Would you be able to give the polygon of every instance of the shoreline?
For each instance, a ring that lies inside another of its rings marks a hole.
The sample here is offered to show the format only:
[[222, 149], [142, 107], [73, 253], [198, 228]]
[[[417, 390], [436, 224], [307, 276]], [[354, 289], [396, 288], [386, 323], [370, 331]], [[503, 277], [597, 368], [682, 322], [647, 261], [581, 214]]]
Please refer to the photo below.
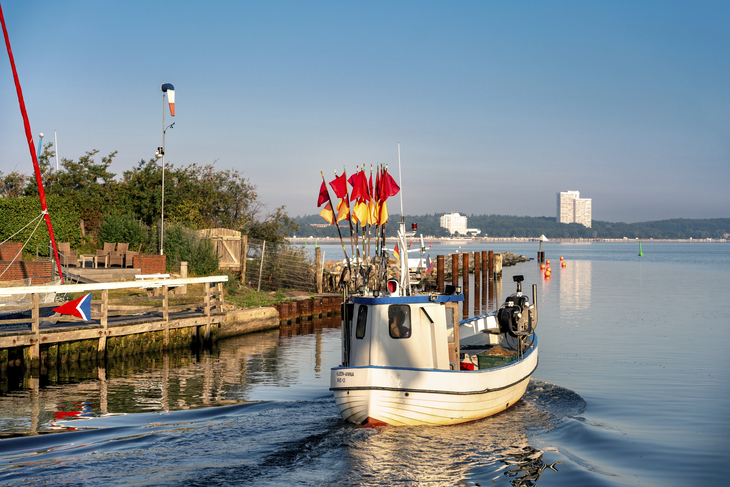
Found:
[[[607, 238], [551, 238], [544, 243], [577, 243], [581, 244], [596, 243], [634, 243], [638, 242], [681, 243], [730, 243], [729, 239], [695, 239], [691, 238], [687, 239], [658, 239], [650, 238], [646, 239], [632, 238], [611, 239]], [[425, 241], [441, 244], [454, 244], [489, 243], [493, 242], [500, 243], [512, 243], [539, 242], [539, 238], [515, 237], [506, 237], [502, 238], [496, 237], [467, 238], [461, 239], [457, 238], [429, 237], [424, 237], [424, 243]], [[290, 243], [319, 242], [337, 244], [341, 241], [338, 237], [291, 237], [287, 239]], [[394, 237], [387, 237], [385, 241], [396, 242], [399, 240]], [[343, 237], [345, 241], [350, 239]]]

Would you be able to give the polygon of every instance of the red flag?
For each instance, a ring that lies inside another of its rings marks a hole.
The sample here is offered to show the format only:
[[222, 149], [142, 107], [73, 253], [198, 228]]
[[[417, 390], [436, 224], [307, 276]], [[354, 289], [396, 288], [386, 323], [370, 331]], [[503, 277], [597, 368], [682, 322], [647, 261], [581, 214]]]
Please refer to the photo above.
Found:
[[374, 187], [375, 192], [374, 196], [376, 200], [376, 202], [380, 202], [381, 200], [381, 194], [380, 173], [380, 167], [376, 167], [376, 172], [375, 189]]
[[341, 176], [337, 177], [329, 183], [335, 193], [337, 198], [344, 198], [347, 194], [347, 185], [346, 174], [343, 170], [343, 174]]
[[388, 197], [395, 196], [400, 190], [399, 186], [389, 174], [386, 169], [384, 176], [383, 188], [384, 196], [384, 200]]
[[335, 224], [335, 218], [333, 210], [330, 202], [329, 201], [325, 207], [324, 207], [320, 213], [319, 213], [322, 218], [330, 224]]
[[400, 259], [399, 249], [397, 244], [396, 244], [394, 249], [393, 254], [396, 259]]
[[328, 201], [329, 199], [327, 188], [324, 181], [323, 181], [320, 189], [317, 206], [321, 206], [324, 202]]
[[371, 168], [369, 180], [369, 193], [370, 199], [372, 199], [376, 196], [375, 195], [373, 191], [373, 181], [372, 170], [372, 166], [371, 164]]
[[364, 173], [364, 171], [360, 170], [351, 177], [349, 181], [352, 187], [351, 198], [353, 201], [364, 198], [367, 198], [368, 194], [367, 185], [367, 179]]

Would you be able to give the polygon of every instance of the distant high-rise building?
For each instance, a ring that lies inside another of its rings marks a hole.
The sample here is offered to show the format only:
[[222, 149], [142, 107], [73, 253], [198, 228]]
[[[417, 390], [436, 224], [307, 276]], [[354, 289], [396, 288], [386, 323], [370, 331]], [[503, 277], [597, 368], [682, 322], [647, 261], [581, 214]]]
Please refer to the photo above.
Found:
[[467, 216], [462, 216], [458, 213], [444, 214], [440, 219], [440, 226], [447, 229], [452, 235], [457, 232], [461, 235], [465, 235], [467, 232]]
[[580, 191], [565, 191], [557, 194], [557, 221], [561, 223], [579, 223], [589, 228], [592, 226], [592, 199], [584, 198], [580, 198]]

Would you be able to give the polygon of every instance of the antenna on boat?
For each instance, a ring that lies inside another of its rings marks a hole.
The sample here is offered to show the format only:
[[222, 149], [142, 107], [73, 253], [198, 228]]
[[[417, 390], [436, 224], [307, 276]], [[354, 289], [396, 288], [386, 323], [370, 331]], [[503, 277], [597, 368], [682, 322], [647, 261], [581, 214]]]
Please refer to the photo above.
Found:
[[401, 165], [400, 148], [400, 144], [398, 141], [397, 145], [398, 149], [399, 176], [400, 194], [401, 212], [401, 222], [404, 222], [403, 199], [403, 187], [402, 182]]

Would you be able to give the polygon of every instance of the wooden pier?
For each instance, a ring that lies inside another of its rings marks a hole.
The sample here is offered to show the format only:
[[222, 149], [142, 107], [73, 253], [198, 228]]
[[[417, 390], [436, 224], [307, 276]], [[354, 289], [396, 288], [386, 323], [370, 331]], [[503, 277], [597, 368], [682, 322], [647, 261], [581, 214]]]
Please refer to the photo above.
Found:
[[[119, 354], [126, 354], [130, 351], [162, 350], [188, 344], [194, 339], [204, 343], [211, 340], [223, 318], [223, 283], [229, 279], [226, 275], [195, 278], [173, 279], [149, 279], [142, 281], [0, 288], [0, 296], [4, 299], [25, 298], [29, 305], [2, 306], [0, 318], [0, 369], [7, 368], [11, 353], [22, 348], [22, 361], [33, 369], [39, 369], [42, 363], [57, 360], [58, 356], [83, 354], [92, 359]], [[42, 317], [61, 303], [40, 304], [39, 295], [47, 293], [101, 293], [100, 299], [91, 299], [91, 320], [86, 321], [66, 315]], [[110, 299], [109, 290], [146, 289], [148, 295]]]

